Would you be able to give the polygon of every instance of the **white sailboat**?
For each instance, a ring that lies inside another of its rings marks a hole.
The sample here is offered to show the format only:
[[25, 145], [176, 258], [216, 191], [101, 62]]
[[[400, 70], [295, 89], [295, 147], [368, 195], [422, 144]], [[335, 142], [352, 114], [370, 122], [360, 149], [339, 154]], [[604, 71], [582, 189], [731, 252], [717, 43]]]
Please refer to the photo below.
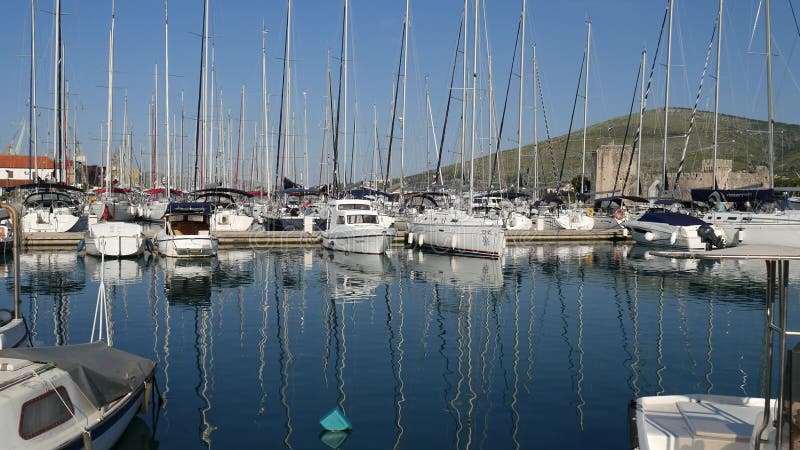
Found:
[[[505, 246], [505, 228], [500, 220], [472, 215], [472, 207], [474, 196], [474, 167], [471, 167], [469, 188], [468, 211], [452, 207], [446, 208], [426, 208], [420, 213], [409, 219], [409, 228], [413, 238], [418, 246], [436, 251], [478, 257], [499, 258], [503, 253]], [[474, 166], [474, 157], [476, 138], [476, 98], [478, 62], [477, 57], [479, 0], [475, 0], [473, 31], [473, 81], [471, 89], [472, 115], [471, 146], [470, 165]], [[465, 3], [464, 20], [465, 40], [468, 29], [467, 25], [468, 15]], [[406, 28], [408, 23], [406, 15]]]
[[84, 241], [85, 250], [87, 255], [96, 256], [102, 256], [114, 258], [136, 257], [142, 254], [148, 246], [148, 239], [143, 233], [143, 229], [141, 225], [133, 223], [119, 222], [100, 222], [91, 225]]
[[377, 211], [372, 207], [370, 200], [343, 199], [343, 200], [330, 200], [325, 211], [327, 215], [327, 225], [325, 230], [321, 232], [322, 246], [328, 249], [348, 252], [374, 254], [384, 254], [396, 236], [396, 229], [385, 225], [380, 222]]
[[20, 188], [33, 187], [35, 191], [24, 198], [22, 205], [22, 232], [66, 232], [76, 227], [80, 218], [80, 202], [73, 197], [67, 194], [69, 187], [52, 184], [24, 185]]

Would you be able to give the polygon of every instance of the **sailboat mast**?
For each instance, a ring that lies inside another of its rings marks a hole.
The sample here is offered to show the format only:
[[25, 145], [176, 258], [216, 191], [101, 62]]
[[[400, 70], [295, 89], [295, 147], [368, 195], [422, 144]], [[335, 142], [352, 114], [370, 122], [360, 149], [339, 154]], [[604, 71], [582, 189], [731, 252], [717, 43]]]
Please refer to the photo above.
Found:
[[771, 27], [770, 4], [770, 0], [765, 0], [766, 44], [767, 97], [768, 115], [768, 156], [770, 184], [770, 188], [774, 189], [775, 184], [774, 179], [774, 117], [773, 98], [772, 75]]
[[524, 84], [525, 39], [526, 17], [526, 6], [527, 0], [523, 0], [522, 4], [521, 19], [521, 31], [522, 41], [520, 53], [519, 84], [518, 115], [518, 134], [517, 138], [518, 144], [516, 184], [516, 189], [519, 193], [521, 189], [521, 172], [522, 150], [522, 134], [523, 112]]
[[55, 38], [55, 42], [54, 49], [55, 53], [54, 76], [54, 107], [53, 139], [55, 153], [54, 158], [55, 163], [53, 169], [53, 181], [58, 181], [60, 178], [60, 171], [61, 141], [60, 137], [61, 133], [61, 88], [60, 90], [62, 48], [61, 45], [61, 0], [56, 0]]
[[166, 149], [165, 147], [166, 163], [165, 192], [167, 201], [169, 201], [171, 194], [171, 149], [170, 124], [169, 93], [169, 46], [168, 23], [168, 0], [165, 0], [165, 74], [164, 78], [165, 86], [165, 98], [166, 140]]
[[474, 160], [476, 133], [476, 108], [477, 74], [478, 66], [477, 68], [478, 28], [478, 17], [480, 0], [475, 0], [474, 22], [473, 35], [473, 63], [471, 109], [472, 107], [471, 122], [470, 165], [469, 184], [469, 196], [467, 210], [470, 214], [472, 211], [472, 206], [474, 195]]
[[581, 182], [579, 189], [579, 193], [584, 193], [585, 187], [585, 173], [586, 151], [587, 129], [588, 112], [589, 80], [590, 58], [591, 25], [591, 20], [587, 20], [586, 60], [586, 73], [584, 89], [584, 101], [583, 124], [582, 151]]
[[[641, 74], [640, 97], [640, 105], [639, 124], [637, 142], [642, 143], [642, 135], [644, 124], [643, 122], [645, 107], [646, 96], [645, 91], [645, 75], [647, 52], [643, 49], [641, 56]], [[641, 196], [641, 184], [640, 180], [641, 168], [641, 148], [637, 151], [636, 192], [637, 196]], [[636, 145], [634, 145], [635, 150]]]
[[538, 199], [539, 171], [539, 159], [538, 136], [538, 92], [537, 94], [538, 86], [538, 76], [536, 56], [536, 46], [534, 43], [532, 51], [532, 64], [533, 74], [532, 78], [533, 84], [533, 127], [534, 153], [533, 157], [534, 161], [533, 187], [536, 194], [536, 199]]
[[[213, 166], [219, 166], [219, 156], [215, 150], [214, 132], [216, 123], [215, 110], [215, 93], [216, 89], [215, 82], [215, 47], [212, 43], [211, 53], [210, 94], [209, 109], [209, 132], [207, 152], [208, 156], [207, 173], [209, 174], [208, 179], [212, 178], [211, 173], [217, 170], [211, 170], [212, 166], [211, 162], [214, 161]], [[219, 113], [222, 114], [222, 110], [221, 107]]]
[[107, 131], [106, 154], [106, 195], [111, 194], [111, 170], [110, 172], [111, 163], [110, 159], [111, 151], [113, 120], [113, 81], [114, 59], [114, 35], [115, 15], [114, 0], [112, 0], [112, 5], [111, 24], [109, 36], [109, 42], [108, 81], [108, 92], [107, 115]]
[[408, 36], [409, 16], [409, 8], [410, 0], [406, 0], [406, 4], [404, 30], [403, 69], [403, 95], [402, 100], [403, 102], [401, 115], [401, 128], [400, 175], [400, 191], [401, 199], [404, 192], [404, 163], [405, 141], [406, 108], [407, 66]]
[[466, 133], [467, 98], [467, 56], [468, 30], [469, 32], [468, 22], [469, 0], [464, 0], [463, 28], [464, 30], [463, 38], [462, 73], [462, 80], [463, 84], [462, 95], [461, 133], [460, 165], [461, 171], [459, 185], [462, 189], [465, 178], [465, 160], [467, 140]]
[[717, 190], [717, 169], [718, 147], [719, 106], [720, 73], [720, 69], [722, 38], [723, 0], [719, 0], [717, 39], [716, 69], [715, 82], [714, 128], [713, 145], [712, 189]]
[[665, 90], [664, 123], [663, 148], [662, 179], [662, 187], [661, 192], [665, 192], [668, 188], [667, 169], [668, 127], [669, 95], [671, 64], [673, 18], [674, 4], [674, 0], [669, 0], [668, 29], [668, 37], [667, 58], [666, 67]]
[[[262, 78], [261, 80], [262, 84], [261, 88], [262, 90], [262, 115], [264, 139], [264, 158], [267, 162], [266, 173], [265, 177], [267, 184], [266, 188], [267, 192], [271, 191], [269, 164], [269, 137], [266, 83], [266, 31], [262, 25]], [[263, 187], [259, 190], [263, 192]]]
[[303, 154], [304, 174], [304, 178], [302, 181], [303, 186], [306, 187], [310, 186], [309, 174], [308, 157], [308, 136], [307, 113], [307, 93], [305, 90], [303, 93], [303, 111], [304, 133], [304, 150]]
[[[346, 132], [347, 128], [348, 84], [348, 62], [349, 40], [348, 36], [349, 20], [349, 0], [344, 0], [344, 16], [343, 39], [343, 59], [342, 63], [343, 77], [343, 122], [344, 126], [342, 128], [343, 138], [340, 142], [344, 142], [344, 169], [347, 170]], [[346, 173], [344, 179], [346, 189], [347, 183]]]
[[158, 68], [156, 62], [154, 69], [154, 86], [153, 133], [152, 168], [151, 178], [152, 180], [152, 188], [157, 188], [159, 179], [158, 178], [158, 137], [159, 119], [158, 96]]
[[[201, 60], [200, 81], [198, 87], [198, 94], [197, 115], [195, 135], [195, 153], [193, 185], [193, 189], [197, 189], [198, 185], [198, 175], [200, 175], [200, 184], [202, 184], [202, 160], [203, 156], [202, 139], [204, 139], [205, 131], [201, 113], [202, 109], [204, 93], [203, 91], [204, 75], [203, 67], [205, 63], [205, 49], [206, 43], [205, 36], [207, 32], [207, 18], [208, 0], [204, 1], [203, 20], [203, 36], [201, 48]], [[201, 136], [201, 128], [203, 135]]]
[[35, 43], [36, 39], [35, 28], [35, 0], [31, 0], [31, 51], [30, 74], [30, 99], [29, 112], [30, 116], [29, 125], [29, 167], [34, 169], [30, 174], [30, 180], [35, 181], [39, 174], [38, 167], [37, 121], [36, 90], [36, 64]]
[[[204, 187], [208, 168], [205, 159], [209, 145], [207, 129], [208, 125], [208, 48], [208, 27], [209, 18], [208, 11], [209, 0], [206, 0], [205, 4], [204, 15], [203, 43], [204, 55], [202, 69], [203, 74], [201, 81], [203, 107], [202, 112], [202, 124], [203, 128], [202, 143], [202, 151], [203, 157], [201, 160], [201, 168], [200, 185]], [[213, 156], [209, 151], [208, 157]]]

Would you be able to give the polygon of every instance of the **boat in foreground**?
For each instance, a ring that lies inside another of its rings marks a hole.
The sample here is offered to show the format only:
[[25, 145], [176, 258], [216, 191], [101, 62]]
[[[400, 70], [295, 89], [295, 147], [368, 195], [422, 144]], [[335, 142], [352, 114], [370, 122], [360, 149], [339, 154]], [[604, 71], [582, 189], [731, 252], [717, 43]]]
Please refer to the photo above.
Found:
[[4, 398], [0, 412], [0, 433], [3, 437], [3, 449], [30, 449], [83, 448], [97, 450], [112, 448], [139, 410], [149, 393], [154, 374], [155, 362], [111, 347], [101, 341], [94, 343], [64, 346], [0, 350], [0, 397]]
[[378, 212], [372, 207], [370, 200], [346, 199], [329, 201], [326, 209], [327, 219], [326, 229], [321, 232], [322, 246], [329, 249], [348, 252], [374, 254], [385, 253], [396, 235], [396, 229], [382, 224], [378, 216]]
[[451, 209], [447, 210], [427, 210], [409, 219], [409, 227], [416, 244], [420, 247], [439, 252], [477, 257], [498, 258], [503, 254], [505, 246], [505, 230], [500, 221], [489, 218], [473, 216], [461, 210]]
[[156, 234], [154, 245], [160, 255], [168, 257], [185, 258], [208, 257], [216, 256], [218, 251], [218, 238], [211, 233], [210, 219], [212, 215], [212, 208], [209, 202], [200, 202], [178, 203], [174, 202], [169, 204], [164, 215], [164, 227]]
[[716, 449], [730, 450], [768, 448], [793, 448], [800, 419], [796, 414], [800, 405], [800, 392], [798, 378], [800, 371], [800, 344], [791, 350], [787, 350], [787, 337], [799, 335], [787, 327], [789, 315], [788, 302], [789, 261], [800, 260], [800, 252], [797, 248], [750, 245], [703, 252], [679, 252], [673, 251], [653, 252], [660, 257], [701, 259], [765, 260], [767, 269], [763, 347], [761, 356], [765, 370], [762, 382], [763, 398], [697, 394], [641, 397], [630, 401], [628, 414], [631, 448], [643, 450]]
[[712, 247], [723, 248], [726, 244], [725, 234], [720, 228], [691, 215], [660, 209], [650, 209], [638, 219], [625, 222], [624, 226], [631, 231], [632, 236], [637, 243], [687, 250], [701, 250]]
[[85, 241], [85, 247], [87, 255], [117, 258], [132, 257], [141, 255], [147, 246], [148, 238], [144, 236], [142, 226], [138, 224], [122, 222], [101, 222], [90, 226]]

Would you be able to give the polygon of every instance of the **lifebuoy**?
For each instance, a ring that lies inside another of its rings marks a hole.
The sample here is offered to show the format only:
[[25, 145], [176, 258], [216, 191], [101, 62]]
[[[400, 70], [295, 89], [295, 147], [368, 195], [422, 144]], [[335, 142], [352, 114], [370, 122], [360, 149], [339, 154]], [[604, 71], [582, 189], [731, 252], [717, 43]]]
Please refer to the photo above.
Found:
[[626, 215], [626, 211], [621, 208], [618, 208], [614, 213], [614, 217], [617, 221], [621, 221], [625, 219]]

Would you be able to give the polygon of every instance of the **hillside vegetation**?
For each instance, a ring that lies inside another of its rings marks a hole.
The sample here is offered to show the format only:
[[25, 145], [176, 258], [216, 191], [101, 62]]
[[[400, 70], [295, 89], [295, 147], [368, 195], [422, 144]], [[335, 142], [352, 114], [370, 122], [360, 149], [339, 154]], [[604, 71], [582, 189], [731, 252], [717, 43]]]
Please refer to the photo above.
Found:
[[[758, 165], [767, 165], [767, 122], [728, 115], [719, 115], [718, 158], [733, 160], [734, 170], [750, 170]], [[560, 180], [566, 183], [581, 172], [582, 128], [573, 132], [565, 155], [566, 134], [547, 140], [542, 139], [543, 126], [540, 126], [539, 161], [540, 184], [545, 187], [555, 185], [564, 159], [564, 170]], [[776, 184], [780, 184], [780, 178], [788, 181], [800, 178], [800, 125], [776, 123], [774, 136]], [[640, 147], [642, 154], [642, 173], [660, 173], [663, 157], [664, 109], [648, 110], [644, 116], [643, 137]], [[632, 145], [638, 123], [638, 115], [633, 118], [625, 141], [627, 115], [592, 125], [587, 130], [587, 178], [592, 178], [592, 171], [590, 154], [599, 146], [609, 144], [623, 144]], [[689, 138], [684, 172], [701, 171], [702, 159], [712, 159], [714, 120], [713, 112], [697, 112], [694, 127]], [[677, 169], [690, 123], [691, 109], [670, 109], [668, 140], [668, 171], [673, 172]], [[517, 158], [517, 149], [500, 151], [498, 163], [504, 185], [515, 182]], [[488, 186], [490, 168], [489, 155], [475, 159], [475, 175], [477, 187]], [[525, 145], [522, 150], [522, 172], [524, 178], [528, 173], [532, 183], [534, 145]], [[406, 184], [412, 188], [424, 189], [427, 179], [432, 179], [431, 173], [424, 172], [406, 178]], [[443, 168], [444, 183], [456, 183], [461, 172], [460, 164], [451, 164]]]

